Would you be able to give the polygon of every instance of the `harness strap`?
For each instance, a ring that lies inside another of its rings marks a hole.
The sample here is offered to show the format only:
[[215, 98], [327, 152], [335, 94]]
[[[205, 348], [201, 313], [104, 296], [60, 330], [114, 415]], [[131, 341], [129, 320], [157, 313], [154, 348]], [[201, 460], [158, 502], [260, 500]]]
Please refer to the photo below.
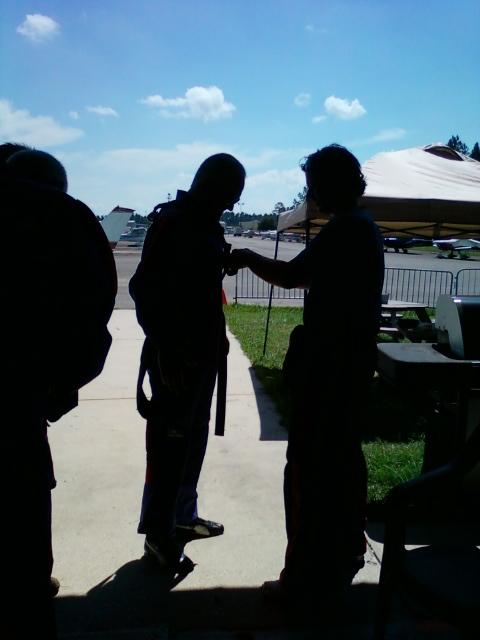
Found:
[[139, 370], [137, 382], [136, 396], [137, 410], [142, 417], [147, 420], [151, 417], [152, 412], [151, 408], [152, 402], [148, 400], [143, 389], [143, 384], [148, 367], [148, 353], [149, 349], [148, 344], [148, 339], [145, 339], [141, 353]]

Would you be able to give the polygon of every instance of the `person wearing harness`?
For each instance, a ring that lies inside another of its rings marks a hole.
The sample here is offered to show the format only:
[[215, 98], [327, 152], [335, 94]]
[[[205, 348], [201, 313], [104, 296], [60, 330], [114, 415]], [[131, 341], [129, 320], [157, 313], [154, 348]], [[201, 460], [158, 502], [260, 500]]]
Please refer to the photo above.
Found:
[[[183, 561], [183, 543], [188, 539], [212, 537], [223, 534], [223, 525], [199, 517], [197, 509], [197, 485], [207, 445], [211, 403], [218, 369], [226, 373], [225, 360], [228, 349], [222, 305], [222, 278], [228, 263], [229, 246], [225, 241], [219, 219], [223, 212], [234, 207], [244, 188], [245, 170], [239, 161], [229, 154], [216, 154], [206, 159], [198, 169], [188, 192], [178, 190], [176, 199], [156, 206], [149, 217], [152, 221], [146, 237], [140, 263], [130, 282], [130, 293], [135, 302], [138, 321], [146, 336], [142, 352], [137, 390], [138, 411], [146, 420], [146, 474], [138, 532], [145, 535], [145, 554], [166, 568], [177, 569]], [[224, 393], [218, 393], [216, 434], [223, 434], [225, 391], [224, 378], [219, 378], [218, 386]], [[148, 401], [141, 386], [147, 371], [153, 396]]]

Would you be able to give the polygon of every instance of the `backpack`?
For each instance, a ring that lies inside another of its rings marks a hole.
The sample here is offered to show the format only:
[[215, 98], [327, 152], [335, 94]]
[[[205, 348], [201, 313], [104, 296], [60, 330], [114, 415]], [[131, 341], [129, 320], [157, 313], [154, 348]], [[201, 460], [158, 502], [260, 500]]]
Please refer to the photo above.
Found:
[[117, 285], [116, 269], [112, 252], [104, 232], [92, 211], [84, 204], [63, 193], [30, 183], [9, 181], [1, 190], [4, 209], [16, 237], [15, 242], [3, 256], [8, 273], [6, 294], [10, 299], [10, 321], [13, 328], [12, 343], [8, 351], [7, 365], [14, 377], [17, 371], [23, 379], [36, 381], [46, 397], [46, 420], [55, 421], [78, 404], [78, 390], [99, 375], [103, 368], [112, 340], [107, 325], [114, 307]]
[[[112, 341], [107, 325], [114, 307], [117, 290], [117, 278], [113, 254], [105, 234], [91, 210], [79, 201], [73, 201], [70, 212], [72, 217], [74, 240], [69, 246], [68, 257], [64, 256], [67, 265], [60, 286], [60, 316], [65, 326], [60, 327], [56, 366], [59, 376], [54, 375], [48, 411], [50, 421], [56, 420], [68, 410], [68, 404], [76, 406], [78, 402], [78, 390], [98, 376], [103, 369]], [[65, 405], [69, 397], [71, 401]]]

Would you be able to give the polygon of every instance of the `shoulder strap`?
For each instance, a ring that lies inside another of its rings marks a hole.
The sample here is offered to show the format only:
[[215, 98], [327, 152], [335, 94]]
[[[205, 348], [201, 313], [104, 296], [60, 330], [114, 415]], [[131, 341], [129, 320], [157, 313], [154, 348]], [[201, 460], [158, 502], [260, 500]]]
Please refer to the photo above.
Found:
[[150, 357], [150, 348], [148, 338], [146, 338], [144, 342], [141, 354], [137, 385], [136, 395], [137, 409], [140, 415], [147, 420], [151, 417], [152, 410], [151, 409], [151, 400], [148, 400], [143, 389], [143, 384], [147, 370]]

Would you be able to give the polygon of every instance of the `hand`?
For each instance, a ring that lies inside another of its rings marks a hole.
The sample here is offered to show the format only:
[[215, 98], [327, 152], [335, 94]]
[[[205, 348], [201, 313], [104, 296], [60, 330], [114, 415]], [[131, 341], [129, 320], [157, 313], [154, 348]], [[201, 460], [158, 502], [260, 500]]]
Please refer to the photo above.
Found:
[[229, 258], [229, 264], [227, 272], [228, 274], [230, 269], [234, 270], [235, 274], [238, 270], [249, 266], [252, 258], [256, 254], [249, 249], [235, 249], [230, 253]]

